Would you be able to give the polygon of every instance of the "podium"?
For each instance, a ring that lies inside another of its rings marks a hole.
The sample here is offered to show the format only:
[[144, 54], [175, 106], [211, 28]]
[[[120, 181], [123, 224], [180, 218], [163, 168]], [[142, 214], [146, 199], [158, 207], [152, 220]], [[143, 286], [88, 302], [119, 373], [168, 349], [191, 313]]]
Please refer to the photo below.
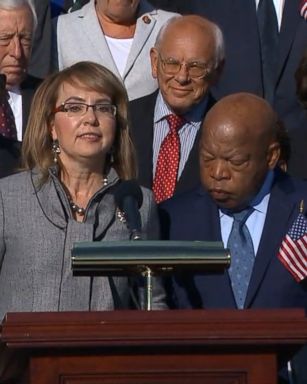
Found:
[[35, 313], [7, 313], [1, 327], [0, 368], [0, 383], [27, 384], [189, 384], [277, 384], [278, 363], [283, 359], [287, 360], [301, 346], [307, 342], [307, 321], [304, 310], [192, 310], [83, 312]]

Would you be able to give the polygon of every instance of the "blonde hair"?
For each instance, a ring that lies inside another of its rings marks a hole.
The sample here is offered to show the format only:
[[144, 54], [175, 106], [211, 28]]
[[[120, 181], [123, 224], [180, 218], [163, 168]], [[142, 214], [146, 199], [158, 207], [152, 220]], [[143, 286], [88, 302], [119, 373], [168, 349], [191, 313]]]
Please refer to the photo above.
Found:
[[121, 179], [128, 179], [136, 177], [136, 164], [134, 148], [129, 134], [128, 113], [128, 101], [127, 94], [124, 87], [118, 78], [110, 71], [101, 65], [87, 61], [83, 61], [75, 64], [57, 73], [52, 74], [43, 81], [37, 90], [32, 101], [28, 123], [22, 146], [22, 164], [24, 169], [28, 170], [36, 167], [41, 171], [43, 182], [47, 180], [49, 167], [54, 164], [51, 150], [52, 146], [52, 140], [50, 128], [50, 124], [54, 117], [54, 111], [58, 97], [60, 88], [63, 83], [68, 83], [74, 85], [80, 85], [84, 86], [99, 93], [107, 94], [111, 99], [111, 101], [117, 108], [116, 120], [117, 126], [112, 155], [114, 160], [111, 164], [110, 156], [107, 156], [105, 166], [101, 173], [107, 173], [111, 165], [116, 171]]

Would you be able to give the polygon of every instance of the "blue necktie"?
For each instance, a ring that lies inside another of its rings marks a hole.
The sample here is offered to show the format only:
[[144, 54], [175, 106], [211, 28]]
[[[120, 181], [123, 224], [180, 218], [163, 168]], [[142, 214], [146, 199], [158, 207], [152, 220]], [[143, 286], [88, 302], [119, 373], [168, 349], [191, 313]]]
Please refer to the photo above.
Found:
[[229, 273], [236, 302], [239, 309], [243, 309], [249, 283], [254, 263], [255, 256], [253, 244], [251, 236], [245, 222], [253, 211], [253, 208], [249, 208], [239, 212], [231, 214], [234, 219], [233, 224], [227, 245], [230, 251], [231, 257], [231, 265], [229, 269]]
[[257, 11], [258, 27], [260, 40], [261, 50], [262, 73], [264, 92], [264, 98], [272, 104], [274, 100], [274, 95], [276, 79], [276, 75], [278, 60], [279, 46], [279, 32], [277, 16], [273, 0], [260, 0]]

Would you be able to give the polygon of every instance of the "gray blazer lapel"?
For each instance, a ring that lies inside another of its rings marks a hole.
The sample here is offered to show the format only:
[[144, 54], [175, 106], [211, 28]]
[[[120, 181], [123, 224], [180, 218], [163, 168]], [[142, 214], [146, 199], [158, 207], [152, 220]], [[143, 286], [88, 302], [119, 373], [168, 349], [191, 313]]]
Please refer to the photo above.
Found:
[[39, 184], [39, 179], [38, 175], [35, 170], [31, 172], [32, 185], [33, 183], [34, 193], [35, 193], [42, 211], [49, 221], [53, 223], [56, 226], [62, 229], [66, 228], [67, 226], [66, 214], [64, 208], [61, 203], [55, 187], [50, 177], [41, 187]]
[[104, 65], [116, 75], [120, 78], [120, 75], [109, 48], [104, 34], [99, 23], [95, 8], [95, 2], [91, 0], [88, 7], [85, 7], [83, 15], [78, 18], [83, 19], [81, 24], [87, 44], [91, 45], [93, 50], [103, 59]]
[[[156, 23], [155, 15], [156, 15], [158, 11], [150, 9], [153, 7], [147, 7], [147, 4], [144, 4], [144, 6], [140, 6], [139, 14], [136, 27], [135, 36], [128, 57], [124, 73], [123, 78], [125, 78], [131, 69], [138, 56], [139, 56], [142, 50], [153, 30]], [[149, 9], [151, 11], [149, 14]]]

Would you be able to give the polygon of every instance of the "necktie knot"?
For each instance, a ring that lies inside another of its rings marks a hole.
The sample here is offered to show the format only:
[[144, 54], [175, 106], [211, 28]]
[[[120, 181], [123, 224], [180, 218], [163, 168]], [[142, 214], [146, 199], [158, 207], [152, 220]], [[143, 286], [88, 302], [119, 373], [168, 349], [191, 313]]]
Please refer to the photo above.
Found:
[[237, 212], [235, 212], [231, 213], [231, 215], [236, 222], [240, 223], [240, 225], [244, 225], [248, 218], [251, 214], [253, 212], [253, 208], [251, 207], [249, 207], [241, 211]]
[[176, 115], [174, 114], [170, 114], [166, 118], [169, 125], [170, 132], [175, 133], [177, 133], [180, 128], [184, 125], [185, 119], [181, 116]]

